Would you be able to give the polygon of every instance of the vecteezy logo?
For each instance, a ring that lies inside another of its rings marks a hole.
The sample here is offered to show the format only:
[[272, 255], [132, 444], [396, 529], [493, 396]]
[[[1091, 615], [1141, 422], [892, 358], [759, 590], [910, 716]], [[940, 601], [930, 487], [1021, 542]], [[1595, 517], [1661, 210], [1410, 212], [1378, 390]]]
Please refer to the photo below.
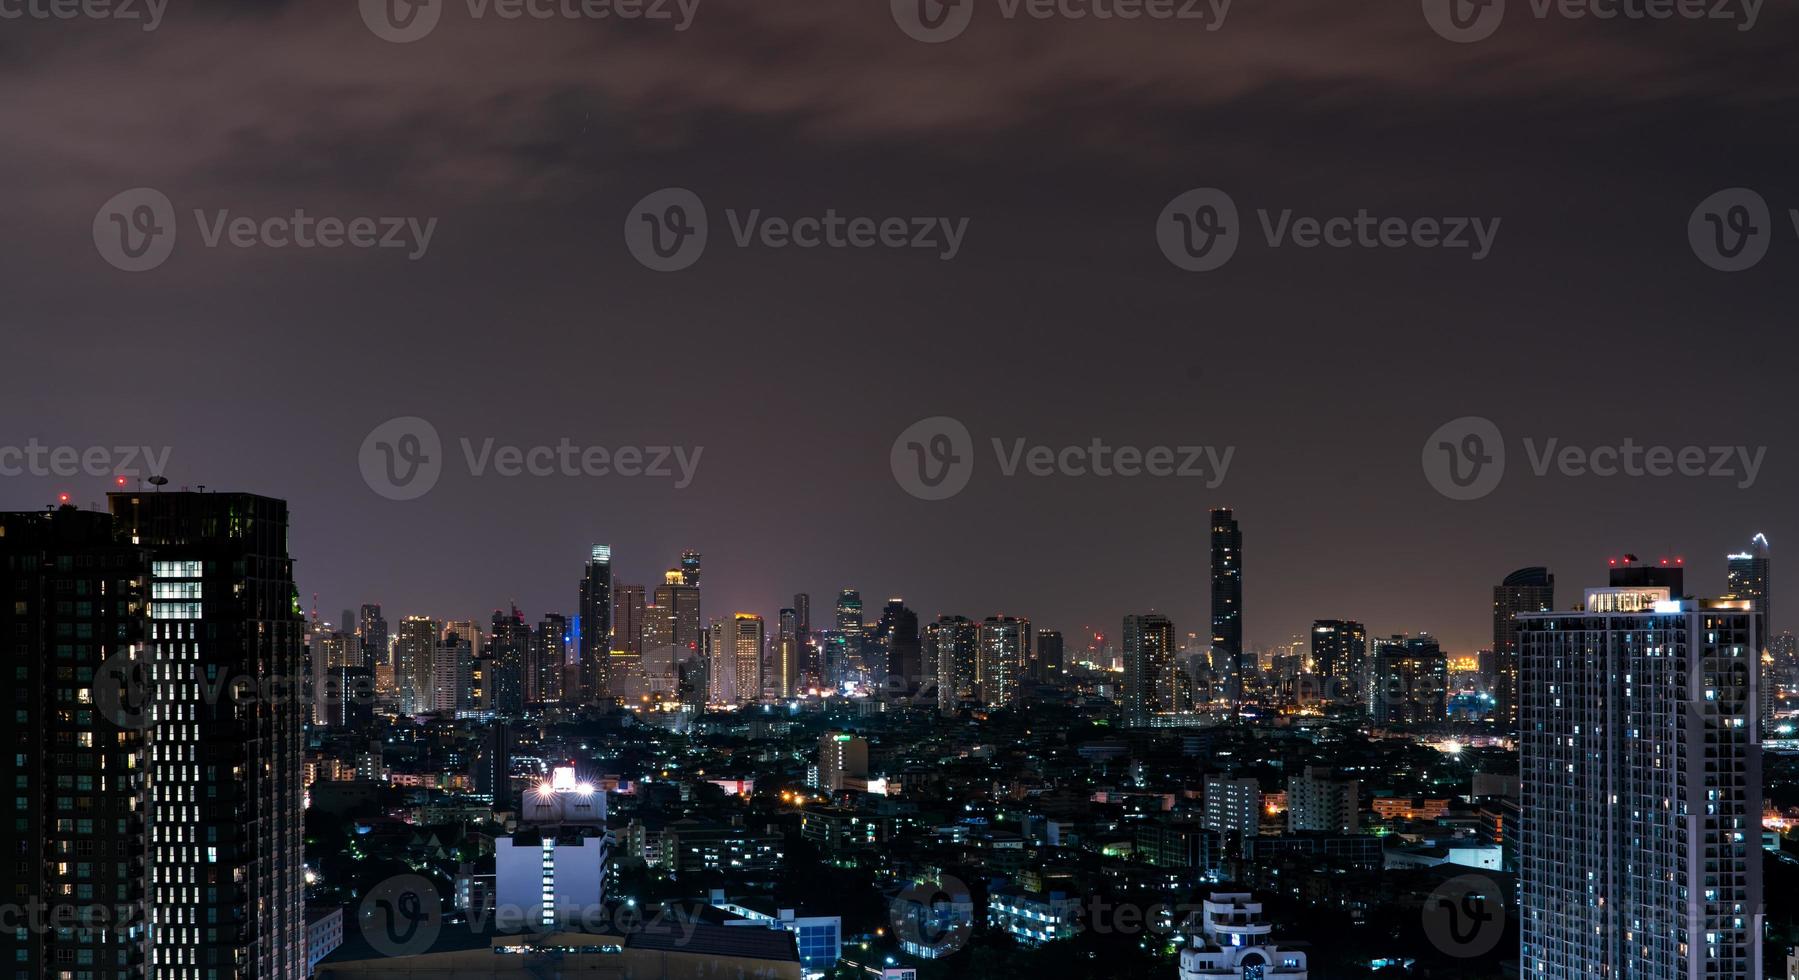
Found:
[[124, 271], [139, 272], [154, 269], [167, 260], [174, 247], [177, 231], [175, 211], [170, 198], [154, 188], [139, 187], [116, 194], [101, 206], [94, 218], [92, 229], [94, 243], [101, 256], [110, 264]]
[[908, 36], [925, 43], [942, 43], [960, 36], [971, 22], [974, 11], [974, 0], [890, 0], [892, 15], [896, 23]]
[[147, 727], [147, 699], [150, 688], [145, 662], [132, 655], [129, 650], [121, 650], [106, 658], [95, 671], [91, 691], [96, 714], [122, 729], [142, 730]]
[[1425, 18], [1434, 31], [1442, 37], [1455, 43], [1473, 43], [1490, 37], [1498, 30], [1505, 16], [1505, 0], [1423, 0], [1423, 10]]
[[408, 43], [422, 39], [434, 30], [442, 14], [442, 0], [360, 0], [359, 4], [362, 17], [367, 27], [379, 38], [394, 43]]
[[908, 493], [922, 500], [936, 501], [955, 496], [967, 486], [974, 469], [974, 448], [970, 431], [958, 420], [944, 415], [921, 420], [906, 428], [894, 442], [890, 451], [890, 468], [898, 484]]
[[1497, 945], [1505, 931], [1505, 916], [1502, 893], [1495, 881], [1483, 875], [1462, 875], [1445, 882], [1428, 895], [1421, 912], [1424, 931], [1433, 944], [1441, 951], [1452, 957], [1469, 958], [1485, 955]]
[[1479, 499], [1491, 493], [1503, 478], [1505, 466], [1505, 448], [1503, 438], [1496, 425], [1485, 418], [1470, 416], [1451, 421], [1438, 428], [1426, 441], [1422, 453], [1422, 464], [1427, 479], [1434, 488], [1450, 499], [1465, 501]]
[[946, 876], [939, 882], [914, 882], [895, 896], [890, 906], [890, 920], [896, 936], [904, 946], [927, 950], [933, 958], [945, 956], [960, 950], [968, 942], [973, 930], [973, 904], [967, 886], [958, 879]]
[[359, 461], [363, 478], [370, 488], [383, 497], [397, 501], [417, 499], [432, 489], [440, 477], [443, 466], [443, 450], [438, 432], [430, 422], [418, 417], [398, 417], [383, 423], [370, 432], [361, 446]]
[[1692, 213], [1688, 227], [1689, 240], [1697, 257], [1710, 268], [1725, 272], [1745, 271], [1759, 264], [1767, 255], [1773, 235], [1770, 211], [1765, 199], [1754, 190], [1739, 187], [1720, 191], [1705, 199]]
[[1224, 265], [1234, 256], [1241, 238], [1238, 208], [1228, 193], [1215, 188], [1200, 188], [1187, 191], [1173, 199], [1163, 210], [1158, 219], [1156, 237], [1161, 250], [1171, 263], [1187, 271], [1211, 271]]
[[384, 881], [365, 896], [359, 907], [358, 920], [363, 937], [376, 951], [388, 956], [405, 956], [427, 952], [436, 941], [442, 928], [441, 903], [436, 889], [430, 881], [419, 875], [402, 875]]
[[700, 198], [692, 191], [677, 187], [659, 190], [644, 197], [630, 211], [625, 224], [625, 238], [628, 249], [641, 264], [655, 271], [670, 272], [682, 270], [696, 263], [705, 251], [708, 238], [708, 223], [706, 210]]

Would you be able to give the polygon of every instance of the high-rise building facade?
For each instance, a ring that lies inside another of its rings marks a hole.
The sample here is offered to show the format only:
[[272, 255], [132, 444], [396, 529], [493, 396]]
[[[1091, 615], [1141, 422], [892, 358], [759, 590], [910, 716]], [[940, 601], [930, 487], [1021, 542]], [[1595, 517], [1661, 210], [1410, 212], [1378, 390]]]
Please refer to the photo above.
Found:
[[1174, 652], [1175, 632], [1173, 624], [1167, 617], [1157, 614], [1125, 616], [1122, 633], [1124, 673], [1122, 681], [1122, 707], [1127, 724], [1144, 724], [1157, 715], [1179, 711], [1179, 683]]
[[617, 584], [614, 588], [612, 630], [614, 637], [612, 645], [614, 650], [624, 651], [636, 657], [642, 658], [645, 622], [646, 592], [644, 585], [630, 584]]
[[566, 663], [566, 648], [569, 632], [568, 617], [555, 613], [546, 613], [538, 624], [532, 636], [531, 655], [527, 664], [525, 694], [527, 702], [558, 703], [563, 698], [563, 679]]
[[612, 617], [612, 554], [610, 545], [595, 544], [591, 548], [580, 584], [578, 597], [581, 631], [579, 647], [582, 688], [579, 701], [585, 705], [595, 705], [611, 696], [608, 673], [613, 642]]
[[765, 620], [759, 615], [748, 613], [738, 613], [734, 616], [732, 644], [734, 649], [735, 699], [737, 703], [751, 703], [760, 699], [763, 688], [762, 670], [766, 638]]
[[976, 664], [979, 645], [979, 628], [966, 617], [945, 614], [926, 628], [923, 641], [924, 659], [934, 672], [937, 688], [937, 701], [939, 708], [947, 711], [955, 709], [959, 702], [976, 697]]
[[795, 615], [796, 637], [801, 659], [800, 671], [806, 687], [823, 687], [823, 678], [812, 631], [809, 594], [803, 592], [794, 594], [792, 607]]
[[889, 690], [907, 690], [919, 683], [922, 672], [922, 654], [918, 615], [905, 605], [903, 599], [898, 597], [888, 600], [876, 629], [885, 658], [879, 669], [888, 679]]
[[1288, 782], [1288, 828], [1290, 832], [1312, 832], [1334, 834], [1354, 834], [1360, 829], [1360, 784], [1358, 779], [1343, 777], [1324, 767], [1307, 767], [1302, 773], [1291, 776]]
[[1763, 661], [1764, 675], [1760, 690], [1759, 713], [1764, 727], [1773, 725], [1777, 698], [1777, 679], [1781, 674], [1771, 650], [1772, 638], [1777, 635], [1771, 613], [1771, 563], [1769, 542], [1765, 535], [1758, 533], [1752, 537], [1749, 550], [1727, 556], [1727, 579], [1726, 598], [1749, 600], [1762, 617], [1761, 647], [1758, 652]]
[[1340, 620], [1316, 620], [1312, 627], [1310, 645], [1312, 672], [1320, 678], [1324, 687], [1323, 694], [1331, 701], [1342, 704], [1360, 704], [1361, 693], [1366, 683], [1366, 632], [1362, 623]]
[[270, 679], [297, 684], [301, 673], [302, 618], [287, 545], [288, 509], [282, 500], [241, 493], [126, 493], [109, 494], [111, 509], [127, 539], [152, 551], [148, 652], [151, 667], [150, 730], [149, 976], [163, 980], [298, 980], [307, 970], [303, 896], [302, 703], [293, 696], [208, 696], [209, 682], [221, 677], [263, 679], [262, 692]]
[[842, 589], [839, 595], [836, 607], [835, 649], [829, 651], [827, 672], [833, 685], [839, 685], [852, 678], [863, 666], [863, 644], [865, 629], [863, 617], [863, 604], [859, 591], [852, 589]]
[[1427, 725], [1442, 723], [1447, 718], [1449, 682], [1448, 660], [1434, 637], [1421, 636], [1396, 636], [1375, 640], [1368, 708], [1370, 715], [1378, 724]]
[[1037, 635], [1035, 665], [1037, 681], [1053, 684], [1062, 679], [1065, 668], [1064, 638], [1061, 632], [1056, 630], [1042, 630]]
[[1762, 778], [1757, 716], [1760, 616], [1749, 600], [1696, 600], [1681, 596], [1677, 577], [1615, 568], [1612, 587], [1588, 590], [1582, 611], [1525, 613], [1517, 618], [1520, 656], [1519, 716], [1521, 781], [1520, 896], [1522, 975], [1537, 980], [1572, 980], [1600, 976], [1653, 980], [1753, 980], [1763, 977], [1761, 848]]
[[526, 700], [527, 664], [532, 658], [533, 635], [521, 611], [515, 605], [508, 611], [494, 612], [488, 643], [488, 651], [492, 664], [492, 707], [496, 713], [515, 718], [524, 715]]
[[1554, 577], [1546, 567], [1536, 566], [1517, 570], [1509, 575], [1494, 590], [1493, 605], [1494, 719], [1504, 731], [1515, 731], [1517, 723], [1516, 704], [1519, 666], [1516, 617], [1521, 614], [1550, 611], [1554, 608]]
[[434, 672], [437, 647], [442, 641], [443, 631], [439, 621], [423, 616], [408, 616], [399, 623], [394, 653], [399, 706], [403, 714], [424, 714], [434, 710]]
[[149, 551], [121, 536], [113, 516], [64, 506], [52, 512], [0, 513], [0, 647], [9, 662], [11, 709], [0, 715], [0, 731], [15, 751], [1, 757], [0, 772], [13, 793], [11, 858], [0, 864], [0, 889], [14, 910], [40, 908], [44, 922], [82, 923], [98, 904], [102, 913], [91, 929], [25, 928], [16, 923], [0, 932], [0, 953], [18, 978], [54, 977], [78, 961], [95, 980], [139, 980], [148, 976], [149, 875], [148, 772], [150, 731], [143, 696], [152, 668], [147, 640], [150, 630], [151, 560]]
[[1218, 832], [1226, 841], [1237, 840], [1258, 835], [1263, 807], [1263, 794], [1258, 780], [1253, 777], [1231, 777], [1223, 775], [1208, 775], [1204, 782], [1204, 828]]
[[779, 610], [776, 637], [770, 663], [771, 673], [765, 684], [765, 689], [775, 697], [783, 699], [795, 696], [800, 691], [802, 663], [797, 612], [792, 607]]
[[389, 629], [380, 604], [363, 604], [360, 610], [357, 632], [363, 659], [362, 666], [371, 669], [389, 663]]
[[1243, 630], [1242, 533], [1231, 509], [1219, 508], [1211, 511], [1211, 592], [1212, 646], [1226, 673], [1227, 692], [1235, 711], [1241, 707], [1246, 683], [1254, 663], [1245, 659]]
[[988, 617], [979, 625], [975, 685], [980, 701], [989, 708], [1010, 706], [1018, 699], [1024, 666], [1025, 622], [1016, 617], [1000, 615]]

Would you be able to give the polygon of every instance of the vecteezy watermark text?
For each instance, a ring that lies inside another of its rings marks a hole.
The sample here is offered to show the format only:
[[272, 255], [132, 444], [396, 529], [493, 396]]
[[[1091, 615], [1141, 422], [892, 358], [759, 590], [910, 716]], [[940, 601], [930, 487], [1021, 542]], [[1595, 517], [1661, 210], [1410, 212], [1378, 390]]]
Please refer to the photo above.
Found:
[[34, 438], [19, 446], [0, 446], [0, 477], [26, 476], [45, 477], [109, 476], [132, 478], [163, 475], [172, 451], [170, 447], [132, 446], [92, 446], [44, 445]]
[[[465, 436], [459, 439], [462, 459], [470, 476], [596, 478], [639, 478], [672, 480], [675, 489], [685, 489], [693, 483], [704, 447], [671, 445], [609, 447], [582, 445], [565, 436], [552, 444], [525, 446], [500, 443], [492, 436], [478, 441]], [[425, 419], [409, 416], [390, 419], [371, 430], [362, 445], [358, 460], [365, 481], [377, 494], [392, 500], [413, 500], [431, 491], [443, 473], [445, 453], [436, 427]]]
[[[437, 219], [397, 216], [316, 216], [299, 207], [288, 214], [257, 216], [235, 214], [229, 209], [192, 211], [202, 244], [207, 248], [330, 249], [341, 248], [403, 250], [407, 259], [416, 261], [426, 254], [437, 226]], [[163, 264], [171, 255], [179, 233], [177, 214], [171, 199], [154, 188], [142, 187], [120, 192], [102, 205], [95, 215], [91, 232], [97, 250], [104, 260], [118, 269], [133, 272], [149, 271]]]
[[[1763, 0], [1528, 0], [1529, 15], [1540, 21], [1558, 18], [1571, 21], [1591, 20], [1666, 21], [1670, 20], [1731, 22], [1740, 33], [1752, 30], [1757, 24]], [[1431, 28], [1443, 38], [1459, 43], [1472, 43], [1487, 39], [1497, 32], [1506, 17], [1508, 0], [1423, 0], [1424, 15]]]
[[[1418, 249], [1465, 253], [1472, 261], [1485, 260], [1492, 252], [1503, 218], [1467, 216], [1380, 217], [1361, 207], [1354, 214], [1306, 215], [1287, 208], [1278, 210], [1256, 209], [1257, 223], [1267, 248], [1330, 249]], [[1210, 271], [1221, 267], [1234, 257], [1245, 235], [1240, 213], [1232, 196], [1216, 188], [1200, 188], [1187, 191], [1170, 201], [1159, 216], [1155, 230], [1157, 243], [1170, 262], [1186, 271]]]
[[[994, 436], [991, 442], [997, 469], [1003, 477], [1134, 478], [1138, 477], [1199, 479], [1209, 489], [1216, 489], [1226, 479], [1236, 448], [1204, 445], [1150, 446], [1114, 445], [1096, 436], [1087, 443], [1056, 446], [1031, 443], [1021, 436], [1008, 440]], [[955, 418], [940, 416], [918, 421], [901, 433], [890, 448], [890, 468], [898, 484], [910, 494], [924, 500], [943, 500], [962, 492], [974, 474], [976, 456], [972, 437], [965, 425]]]
[[[611, 19], [650, 22], [672, 23], [674, 32], [685, 31], [691, 26], [701, 0], [463, 0], [470, 21], [493, 19], [509, 21], [526, 20], [603, 21]], [[378, 38], [395, 43], [408, 43], [422, 39], [434, 31], [440, 22], [447, 0], [359, 0], [360, 11], [365, 24]]]
[[[1767, 446], [1727, 445], [1669, 445], [1641, 444], [1629, 436], [1614, 444], [1576, 445], [1554, 437], [1538, 440], [1527, 436], [1521, 441], [1533, 477], [1662, 478], [1680, 477], [1730, 480], [1737, 489], [1749, 490], [1756, 483], [1767, 454]], [[1506, 471], [1506, 443], [1497, 426], [1486, 418], [1467, 416], [1443, 424], [1426, 439], [1422, 452], [1422, 465], [1428, 482], [1445, 496], [1459, 501], [1483, 498], [1497, 488]]]
[[0, 0], [0, 20], [69, 20], [82, 19], [130, 22], [143, 21], [141, 29], [145, 32], [155, 31], [160, 25], [168, 5], [168, 0]]
[[[971, 220], [966, 217], [845, 216], [828, 207], [822, 214], [785, 217], [770, 215], [757, 208], [746, 211], [725, 210], [732, 242], [739, 248], [760, 247], [771, 249], [910, 249], [933, 253], [942, 261], [951, 261], [960, 253]], [[697, 194], [684, 188], [665, 188], [645, 196], [629, 211], [624, 230], [627, 248], [640, 263], [655, 271], [670, 272], [688, 268], [701, 259], [711, 238], [708, 212]]]
[[[1229, 15], [1233, 0], [996, 0], [1001, 17], [1008, 21], [1020, 19], [1086, 21], [1134, 21], [1138, 20], [1181, 21], [1200, 24], [1207, 33], [1221, 29]], [[894, 21], [909, 37], [927, 43], [942, 43], [958, 37], [967, 29], [975, 14], [976, 0], [889, 0]]]

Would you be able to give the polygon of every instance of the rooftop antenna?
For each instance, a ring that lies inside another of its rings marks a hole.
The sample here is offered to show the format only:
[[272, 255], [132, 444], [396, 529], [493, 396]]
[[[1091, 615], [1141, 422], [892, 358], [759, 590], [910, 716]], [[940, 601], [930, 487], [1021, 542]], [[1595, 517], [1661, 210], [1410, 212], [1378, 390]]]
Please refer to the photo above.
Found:
[[165, 476], [159, 475], [153, 475], [146, 481], [156, 488], [155, 492], [159, 492], [163, 486], [167, 485], [169, 481]]

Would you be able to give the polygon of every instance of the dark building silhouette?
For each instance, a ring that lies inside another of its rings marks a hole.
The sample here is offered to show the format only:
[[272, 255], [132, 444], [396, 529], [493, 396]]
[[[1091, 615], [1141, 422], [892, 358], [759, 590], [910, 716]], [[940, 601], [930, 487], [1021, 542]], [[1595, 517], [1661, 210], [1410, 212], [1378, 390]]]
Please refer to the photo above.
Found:
[[1241, 707], [1247, 677], [1254, 665], [1246, 661], [1243, 645], [1243, 625], [1242, 536], [1240, 527], [1229, 508], [1218, 508], [1211, 511], [1211, 582], [1212, 644], [1215, 656], [1220, 658], [1227, 672], [1227, 685], [1234, 712]]
[[1521, 569], [1510, 574], [1494, 590], [1493, 692], [1495, 704], [1494, 718], [1504, 730], [1515, 730], [1517, 722], [1517, 700], [1519, 664], [1516, 615], [1547, 611], [1554, 609], [1554, 577], [1546, 567], [1535, 566]]
[[612, 641], [612, 575], [610, 546], [595, 544], [592, 548], [579, 589], [579, 607], [580, 629], [579, 646], [581, 689], [578, 703], [592, 705], [610, 696], [610, 680], [608, 676]]

